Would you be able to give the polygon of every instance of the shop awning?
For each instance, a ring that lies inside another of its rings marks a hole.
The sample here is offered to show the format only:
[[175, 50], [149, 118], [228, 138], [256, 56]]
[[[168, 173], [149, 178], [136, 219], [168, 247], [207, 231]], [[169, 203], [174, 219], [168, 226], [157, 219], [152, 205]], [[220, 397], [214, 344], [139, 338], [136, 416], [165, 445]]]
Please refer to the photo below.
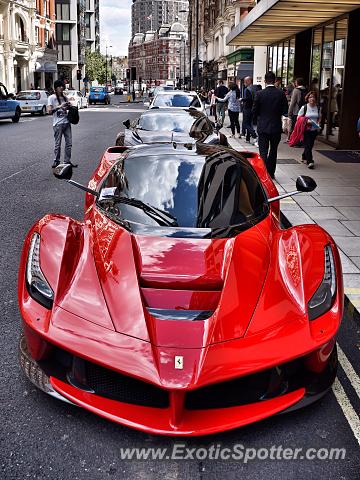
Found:
[[238, 79], [242, 79], [248, 76], [252, 77], [253, 75], [253, 70], [254, 64], [252, 63], [241, 63], [239, 66], [238, 64], [237, 73], [236, 75]]
[[261, 45], [270, 45], [293, 35], [297, 33], [325, 22], [359, 7], [359, 0], [261, 0], [233, 30], [226, 36], [226, 44], [231, 45], [254, 46]]

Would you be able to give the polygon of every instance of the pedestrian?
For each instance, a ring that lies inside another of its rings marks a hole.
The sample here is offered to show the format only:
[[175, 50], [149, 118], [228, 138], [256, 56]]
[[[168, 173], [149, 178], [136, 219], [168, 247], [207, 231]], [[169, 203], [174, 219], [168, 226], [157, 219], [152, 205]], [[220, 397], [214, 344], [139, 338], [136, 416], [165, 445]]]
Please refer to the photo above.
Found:
[[48, 113], [53, 115], [53, 127], [55, 144], [54, 153], [54, 160], [51, 168], [54, 168], [60, 164], [62, 135], [64, 136], [65, 142], [65, 146], [64, 163], [70, 164], [74, 167], [78, 166], [71, 163], [72, 137], [71, 125], [67, 117], [68, 110], [71, 105], [64, 94], [65, 85], [62, 80], [56, 80], [54, 83], [54, 91], [56, 92], [48, 97]]
[[288, 111], [288, 116], [290, 119], [291, 124], [290, 126], [291, 132], [293, 131], [297, 118], [298, 113], [301, 107], [306, 103], [305, 98], [307, 91], [304, 84], [305, 83], [303, 78], [300, 77], [295, 80], [295, 87], [292, 92], [291, 97], [290, 103]]
[[267, 72], [265, 75], [266, 88], [256, 93], [253, 106], [253, 117], [257, 124], [257, 128], [259, 148], [259, 152], [266, 166], [271, 178], [275, 178], [275, 174], [277, 158], [277, 149], [281, 138], [282, 124], [281, 116], [286, 114], [288, 109], [288, 103], [284, 92], [274, 86], [275, 76], [274, 72]]
[[228, 111], [230, 122], [231, 133], [230, 137], [233, 138], [235, 137], [235, 128], [239, 138], [241, 138], [240, 129], [239, 119], [240, 107], [240, 91], [238, 87], [234, 82], [229, 85], [230, 90], [223, 99], [217, 98], [218, 103], [223, 103], [228, 102]]
[[282, 89], [282, 78], [280, 77], [276, 77], [275, 82], [274, 84], [276, 88], [281, 89]]
[[226, 104], [225, 102], [220, 102], [219, 99], [224, 99], [225, 95], [229, 92], [229, 89], [225, 86], [223, 81], [221, 80], [220, 79], [214, 93], [217, 100], [216, 101], [216, 111], [219, 125], [222, 127], [224, 123]]
[[135, 102], [136, 96], [135, 89], [133, 85], [132, 94], [132, 102]]
[[257, 135], [253, 127], [253, 118], [252, 109], [256, 92], [258, 91], [256, 86], [253, 83], [253, 79], [250, 77], [245, 77], [244, 82], [246, 87], [244, 91], [244, 95], [242, 100], [243, 112], [243, 120], [242, 125], [243, 131], [246, 135], [246, 141], [250, 143], [250, 138], [254, 139], [254, 146], [259, 147], [256, 141]]
[[215, 122], [217, 122], [216, 104], [216, 98], [214, 93], [214, 89], [211, 90], [210, 107], [210, 115], [213, 115], [215, 118]]
[[318, 101], [316, 92], [312, 91], [306, 95], [305, 99], [306, 103], [301, 108], [298, 113], [298, 117], [304, 117], [307, 119], [306, 126], [304, 133], [304, 151], [302, 154], [302, 161], [307, 164], [308, 168], [313, 169], [314, 167], [314, 163], [312, 151], [316, 137], [320, 131], [320, 127], [319, 123], [320, 119], [320, 109], [318, 105]]

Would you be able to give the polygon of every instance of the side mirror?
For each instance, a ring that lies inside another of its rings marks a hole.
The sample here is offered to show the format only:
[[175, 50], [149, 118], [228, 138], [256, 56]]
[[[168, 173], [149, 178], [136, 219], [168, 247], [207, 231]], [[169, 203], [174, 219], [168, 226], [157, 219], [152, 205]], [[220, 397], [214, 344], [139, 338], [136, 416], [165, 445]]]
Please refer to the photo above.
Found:
[[143, 103], [145, 107], [150, 107], [150, 102], [148, 101], [144, 101]]
[[127, 120], [123, 122], [123, 125], [128, 129], [129, 129], [131, 124], [129, 119], [127, 119]]
[[70, 180], [72, 176], [73, 170], [73, 168], [71, 164], [59, 164], [58, 166], [54, 168], [53, 173], [56, 178], [63, 180]]
[[270, 203], [292, 196], [302, 193], [308, 192], [312, 192], [317, 186], [317, 185], [314, 179], [308, 176], [299, 176], [296, 181], [296, 191], [290, 192], [274, 197], [268, 199], [268, 203]]
[[302, 192], [312, 192], [317, 186], [317, 185], [314, 179], [308, 176], [299, 176], [296, 181], [296, 187], [297, 191]]

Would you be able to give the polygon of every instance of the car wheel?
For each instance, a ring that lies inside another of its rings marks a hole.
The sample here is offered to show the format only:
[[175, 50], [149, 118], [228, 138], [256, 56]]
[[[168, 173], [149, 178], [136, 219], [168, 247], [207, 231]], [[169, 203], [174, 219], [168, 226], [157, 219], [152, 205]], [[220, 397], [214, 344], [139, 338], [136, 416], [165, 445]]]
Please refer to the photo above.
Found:
[[124, 146], [125, 136], [125, 134], [124, 133], [120, 133], [117, 135], [116, 142], [116, 146]]
[[43, 106], [40, 112], [41, 117], [42, 116], [45, 116], [46, 114], [46, 108], [47, 107]]
[[16, 116], [12, 117], [12, 122], [14, 123], [18, 123], [21, 115], [21, 112], [20, 108], [16, 108], [15, 115]]

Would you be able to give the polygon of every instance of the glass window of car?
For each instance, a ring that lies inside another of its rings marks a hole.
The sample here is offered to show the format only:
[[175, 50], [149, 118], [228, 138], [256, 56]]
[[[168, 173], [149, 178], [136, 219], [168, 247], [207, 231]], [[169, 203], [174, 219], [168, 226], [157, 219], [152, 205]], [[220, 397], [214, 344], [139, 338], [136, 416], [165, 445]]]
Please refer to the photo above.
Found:
[[165, 93], [160, 93], [155, 97], [154, 102], [152, 106], [157, 107], [201, 107], [201, 105], [197, 96], [197, 95], [183, 93], [167, 93], [163, 92]]
[[41, 94], [40, 92], [32, 91], [21, 91], [16, 97], [17, 100], [38, 100], [41, 98]]
[[[137, 199], [176, 218], [177, 225], [182, 228], [194, 228], [227, 229], [231, 226], [246, 224], [250, 226], [260, 220], [268, 211], [267, 201], [261, 183], [249, 163], [242, 157], [214, 147], [202, 146], [203, 154], [178, 153], [174, 154], [161, 154], [161, 149], [157, 154], [144, 156], [128, 157], [117, 162], [104, 182], [102, 188], [117, 188], [120, 196]], [[113, 212], [120, 220], [157, 228], [160, 224], [140, 208], [120, 202]]]
[[104, 92], [105, 88], [106, 87], [91, 87], [91, 92]]
[[201, 115], [200, 113], [195, 111], [194, 114], [186, 111], [173, 113], [169, 114], [169, 112], [151, 110], [150, 112], [142, 115], [139, 120], [137, 127], [143, 130], [152, 131], [165, 131], [185, 133], [194, 132], [204, 132], [208, 134], [213, 132], [212, 126], [205, 115]]
[[7, 95], [5, 89], [1, 84], [0, 87], [0, 100], [5, 100], [7, 99]]

